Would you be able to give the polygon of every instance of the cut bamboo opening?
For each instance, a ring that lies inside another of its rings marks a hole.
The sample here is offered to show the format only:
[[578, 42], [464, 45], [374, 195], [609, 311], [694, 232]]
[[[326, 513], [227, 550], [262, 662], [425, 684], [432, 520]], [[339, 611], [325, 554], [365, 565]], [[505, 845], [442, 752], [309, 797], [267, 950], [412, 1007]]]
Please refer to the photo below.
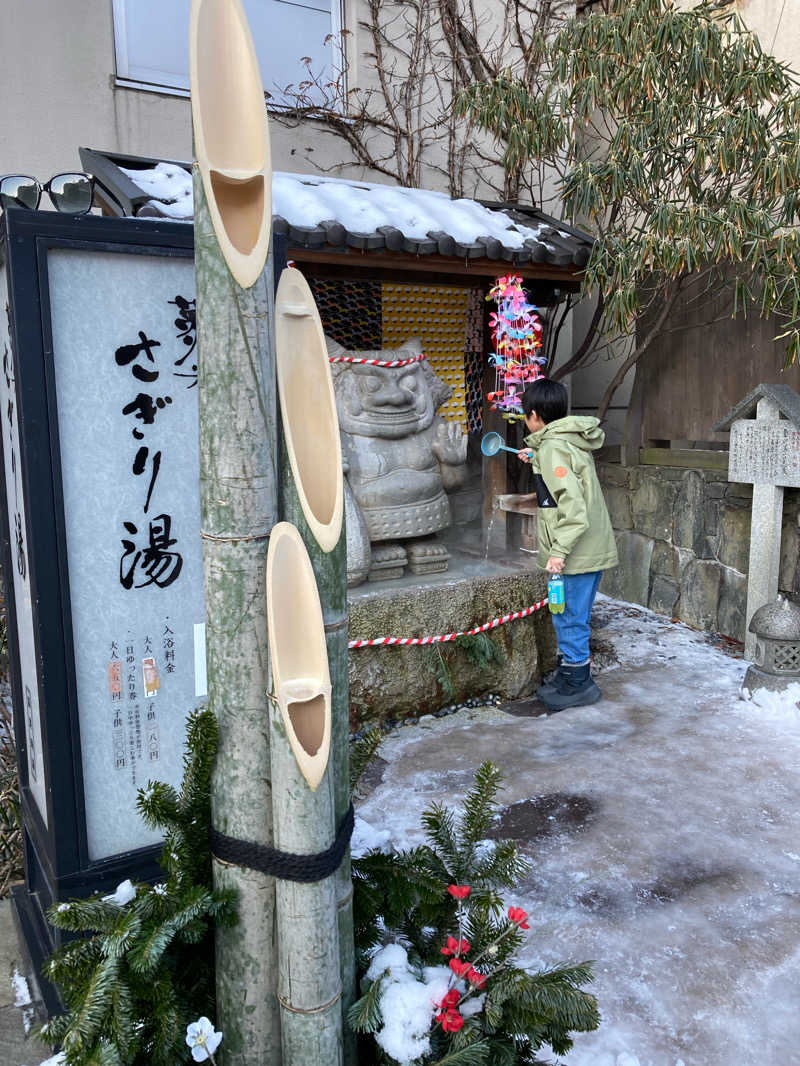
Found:
[[343, 479], [340, 436], [335, 396], [324, 335], [314, 297], [302, 273], [290, 266], [282, 272], [276, 295], [276, 353], [279, 393], [286, 448], [301, 508], [314, 538], [324, 552], [331, 552], [340, 539], [343, 516]]
[[241, 0], [193, 0], [190, 21], [190, 79], [196, 155], [214, 229], [227, 265], [238, 284], [245, 288], [251, 287], [263, 271], [271, 234], [271, 161], [267, 113], [257, 57]]
[[328, 765], [331, 736], [331, 685], [322, 612], [317, 587], [308, 553], [296, 527], [286, 521], [275, 525], [271, 532], [267, 560], [267, 617], [275, 699], [281, 712], [289, 743], [300, 770], [312, 790], [316, 790]]

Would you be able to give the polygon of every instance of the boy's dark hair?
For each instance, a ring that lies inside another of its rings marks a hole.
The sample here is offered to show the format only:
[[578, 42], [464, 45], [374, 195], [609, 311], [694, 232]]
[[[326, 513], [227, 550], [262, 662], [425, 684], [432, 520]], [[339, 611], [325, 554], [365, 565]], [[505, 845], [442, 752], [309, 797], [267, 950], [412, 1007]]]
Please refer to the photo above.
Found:
[[536, 411], [540, 419], [546, 424], [565, 417], [568, 410], [568, 395], [566, 387], [561, 383], [545, 378], [538, 378], [527, 386], [522, 395], [522, 405], [525, 415], [529, 415], [532, 411]]

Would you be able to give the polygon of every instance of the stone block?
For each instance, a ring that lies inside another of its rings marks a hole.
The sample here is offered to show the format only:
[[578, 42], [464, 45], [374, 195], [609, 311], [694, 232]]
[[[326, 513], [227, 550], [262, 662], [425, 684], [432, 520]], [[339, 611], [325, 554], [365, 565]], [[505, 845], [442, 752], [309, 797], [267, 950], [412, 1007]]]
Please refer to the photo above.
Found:
[[727, 636], [743, 642], [745, 638], [745, 630], [747, 587], [747, 577], [731, 569], [723, 568], [721, 574], [717, 629], [721, 633]]
[[611, 485], [621, 487], [628, 487], [630, 480], [630, 469], [617, 464], [607, 463], [597, 463], [597, 474], [602, 486]]
[[609, 596], [647, 606], [649, 590], [649, 575], [654, 543], [653, 539], [631, 531], [614, 532], [619, 556], [619, 565], [614, 569], [605, 571], [601, 585], [601, 591]]
[[677, 547], [664, 541], [655, 541], [651, 562], [651, 575], [659, 575], [671, 578], [679, 581], [682, 573], [687, 564], [695, 557], [694, 553], [687, 549]]
[[678, 583], [671, 579], [657, 574], [653, 580], [650, 596], [649, 608], [654, 611], [674, 618], [675, 607], [680, 591]]
[[720, 507], [719, 518], [719, 529], [716, 554], [721, 563], [742, 574], [747, 574], [749, 562], [751, 511], [747, 507], [724, 504]]
[[706, 498], [704, 509], [704, 514], [705, 528], [707, 537], [714, 537], [718, 531], [719, 509], [718, 501], [712, 498]]
[[718, 611], [722, 567], [714, 561], [695, 559], [688, 564], [683, 573], [680, 586], [680, 594], [676, 610], [677, 617], [698, 629], [717, 631]]
[[631, 507], [634, 529], [643, 535], [663, 540], [671, 540], [673, 527], [673, 509], [676, 492], [675, 485], [658, 477], [643, 475], [631, 497]]
[[[545, 608], [532, 616], [496, 628], [488, 633], [505, 655], [504, 663], [485, 665], [472, 663], [458, 645], [410, 646], [378, 646], [350, 650], [349, 673], [352, 726], [431, 713], [446, 704], [493, 693], [512, 700], [532, 694], [537, 684], [542, 666], [547, 670], [555, 655], [555, 637], [549, 612]], [[441, 579], [396, 589], [362, 586], [349, 605], [349, 630], [351, 639], [381, 636], [425, 636], [466, 629], [546, 597], [546, 577], [541, 573], [524, 571], [506, 576]], [[446, 698], [436, 672], [436, 659], [440, 650], [455, 689], [451, 698]]]
[[733, 482], [729, 483], [725, 492], [725, 497], [748, 500], [752, 499], [753, 491], [753, 485], [744, 483]]
[[698, 471], [690, 470], [683, 474], [675, 501], [673, 534], [672, 540], [675, 545], [690, 549], [697, 555], [702, 555], [705, 548], [705, 515], [704, 511], [705, 495], [705, 483]]
[[633, 522], [631, 504], [631, 494], [627, 488], [613, 485], [603, 487], [603, 493], [613, 528], [619, 530], [627, 530], [632, 528]]
[[718, 482], [707, 482], [705, 488], [705, 494], [707, 499], [721, 499], [726, 495], [727, 482]]
[[[672, 482], [680, 482], [686, 472], [686, 467], [659, 467], [659, 476], [665, 480]], [[650, 467], [651, 471], [654, 468]]]

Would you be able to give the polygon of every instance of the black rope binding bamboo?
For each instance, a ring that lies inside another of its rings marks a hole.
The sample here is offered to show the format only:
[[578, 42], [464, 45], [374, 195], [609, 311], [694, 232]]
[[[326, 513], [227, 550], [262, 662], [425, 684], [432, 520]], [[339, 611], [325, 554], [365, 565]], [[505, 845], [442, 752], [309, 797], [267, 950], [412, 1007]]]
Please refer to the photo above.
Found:
[[305, 855], [285, 852], [266, 845], [240, 840], [226, 835], [212, 828], [210, 832], [210, 838], [213, 855], [221, 861], [254, 870], [285, 880], [307, 883], [321, 880], [333, 874], [338, 868], [349, 845], [354, 825], [354, 808], [351, 802], [335, 839], [329, 848], [317, 854]]

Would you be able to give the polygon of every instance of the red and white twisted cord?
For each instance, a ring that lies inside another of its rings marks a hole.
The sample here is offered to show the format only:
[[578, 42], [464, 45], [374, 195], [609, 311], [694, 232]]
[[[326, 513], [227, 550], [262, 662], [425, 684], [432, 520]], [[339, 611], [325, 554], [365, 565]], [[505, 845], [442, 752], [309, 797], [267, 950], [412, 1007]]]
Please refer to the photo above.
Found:
[[427, 358], [425, 352], [406, 359], [388, 360], [372, 359], [348, 356], [329, 356], [329, 362], [334, 363], [342, 363], [363, 364], [391, 368], [401, 367], [418, 362]]
[[452, 641], [461, 636], [478, 634], [512, 621], [526, 617], [547, 605], [548, 601], [546, 598], [521, 610], [509, 613], [477, 627], [464, 631], [460, 631], [434, 636], [401, 638], [397, 637], [382, 637], [371, 639], [350, 641], [348, 645], [349, 649], [371, 646], [398, 645], [427, 645]]

